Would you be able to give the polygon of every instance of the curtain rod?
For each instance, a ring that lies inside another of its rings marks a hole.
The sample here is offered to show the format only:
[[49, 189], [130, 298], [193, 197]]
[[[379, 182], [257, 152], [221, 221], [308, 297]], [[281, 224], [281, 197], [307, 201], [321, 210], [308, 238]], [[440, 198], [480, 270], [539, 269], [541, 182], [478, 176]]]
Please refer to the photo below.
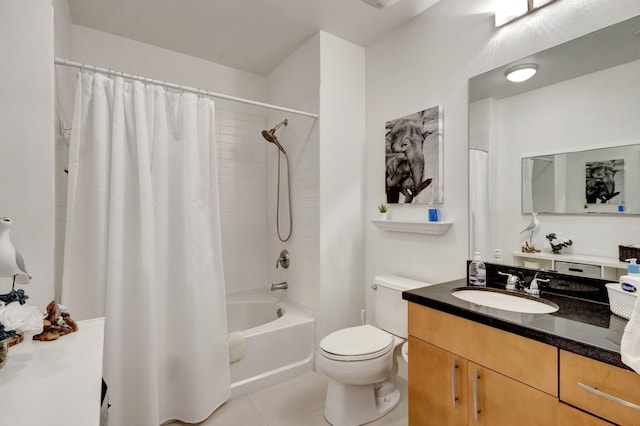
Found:
[[241, 98], [200, 89], [168, 82], [135, 75], [100, 67], [85, 64], [55, 57], [54, 62], [57, 65], [61, 65], [75, 68], [84, 69], [109, 75], [114, 75], [133, 80], [139, 81], [150, 84], [157, 85], [185, 92], [193, 93], [205, 96], [227, 100], [251, 105], [290, 113], [315, 118], [319, 118], [318, 114], [297, 110], [247, 99]]

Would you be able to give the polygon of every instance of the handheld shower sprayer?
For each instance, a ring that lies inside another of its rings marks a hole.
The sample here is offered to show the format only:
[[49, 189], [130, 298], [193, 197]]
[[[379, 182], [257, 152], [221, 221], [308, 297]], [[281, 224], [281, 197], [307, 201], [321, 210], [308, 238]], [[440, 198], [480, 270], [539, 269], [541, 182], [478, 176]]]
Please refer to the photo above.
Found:
[[264, 139], [271, 143], [275, 144], [282, 153], [286, 155], [286, 151], [280, 143], [275, 133], [278, 128], [282, 126], [288, 126], [288, 119], [284, 119], [283, 121], [279, 123], [273, 128], [269, 130], [263, 130], [262, 135]]
[[280, 241], [285, 242], [289, 240], [291, 236], [293, 224], [292, 218], [291, 199], [291, 182], [289, 170], [289, 160], [286, 151], [280, 143], [275, 133], [281, 126], [288, 126], [288, 119], [284, 119], [273, 128], [269, 130], [264, 130], [261, 132], [264, 139], [269, 142], [277, 146], [279, 150], [283, 154], [286, 161], [287, 181], [287, 194], [288, 202], [289, 224], [289, 230], [286, 236], [281, 236], [280, 223], [280, 192], [281, 180], [280, 176], [281, 170], [280, 165], [281, 157], [278, 152], [278, 169], [276, 203], [276, 222], [277, 234]]

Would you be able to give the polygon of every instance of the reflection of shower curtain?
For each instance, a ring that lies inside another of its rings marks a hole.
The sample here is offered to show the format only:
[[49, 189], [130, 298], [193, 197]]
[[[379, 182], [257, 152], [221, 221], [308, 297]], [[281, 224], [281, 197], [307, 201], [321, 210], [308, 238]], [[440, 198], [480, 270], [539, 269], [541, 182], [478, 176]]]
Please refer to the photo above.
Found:
[[156, 426], [172, 418], [192, 423], [201, 421], [228, 398], [230, 390], [216, 164], [214, 103], [191, 94], [170, 94], [163, 88], [81, 73], [78, 84], [69, 161], [69, 190], [62, 303], [79, 319], [105, 315], [105, 374], [110, 394], [109, 421], [112, 426]]
[[469, 149], [469, 176], [470, 230], [470, 257], [475, 252], [479, 252], [484, 259], [490, 259], [492, 254], [491, 245], [491, 234], [489, 194], [489, 180], [488, 173], [489, 153], [485, 151], [474, 149]]
[[533, 213], [533, 175], [534, 159], [530, 158], [522, 158], [522, 213]]

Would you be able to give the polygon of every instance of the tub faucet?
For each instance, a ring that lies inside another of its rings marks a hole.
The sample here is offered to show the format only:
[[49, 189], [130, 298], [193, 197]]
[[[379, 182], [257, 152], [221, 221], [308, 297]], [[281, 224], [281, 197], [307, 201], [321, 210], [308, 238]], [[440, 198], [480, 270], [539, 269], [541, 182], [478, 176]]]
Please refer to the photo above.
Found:
[[288, 287], [288, 285], [286, 281], [283, 281], [283, 282], [275, 284], [273, 282], [271, 285], [271, 291], [278, 290], [286, 290]]
[[289, 252], [286, 250], [282, 250], [277, 260], [276, 265], [276, 269], [280, 266], [281, 266], [285, 269], [289, 267], [290, 263], [290, 259]]

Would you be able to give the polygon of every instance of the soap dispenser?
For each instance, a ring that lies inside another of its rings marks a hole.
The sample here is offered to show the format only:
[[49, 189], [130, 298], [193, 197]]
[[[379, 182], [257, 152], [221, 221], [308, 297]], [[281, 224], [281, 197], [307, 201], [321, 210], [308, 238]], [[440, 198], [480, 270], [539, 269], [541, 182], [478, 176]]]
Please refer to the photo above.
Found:
[[468, 281], [469, 285], [476, 286], [486, 286], [486, 266], [482, 260], [479, 252], [475, 252], [473, 260], [470, 262], [468, 272]]
[[637, 264], [637, 258], [631, 258], [625, 260], [629, 263], [627, 268], [629, 273], [620, 277], [620, 283], [622, 290], [632, 293], [636, 293], [638, 288], [640, 288], [640, 265]]

